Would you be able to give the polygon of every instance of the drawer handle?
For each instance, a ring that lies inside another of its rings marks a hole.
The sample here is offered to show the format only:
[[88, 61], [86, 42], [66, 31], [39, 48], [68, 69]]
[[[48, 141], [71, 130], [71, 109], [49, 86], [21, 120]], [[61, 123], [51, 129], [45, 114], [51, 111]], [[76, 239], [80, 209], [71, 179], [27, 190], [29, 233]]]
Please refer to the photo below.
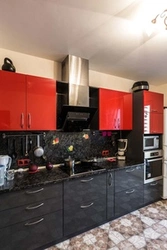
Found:
[[45, 219], [43, 218], [42, 218], [37, 221], [33, 222], [29, 222], [24, 225], [26, 226], [31, 226], [39, 223], [43, 221]]
[[150, 186], [155, 186], [159, 183], [157, 182], [153, 183], [151, 183]]
[[34, 194], [40, 192], [44, 190], [44, 188], [43, 188], [33, 191], [26, 191], [26, 194]]
[[133, 191], [126, 191], [126, 194], [129, 194], [134, 193], [135, 189], [131, 190]]
[[93, 180], [93, 178], [91, 178], [87, 180], [81, 180], [82, 183], [89, 182]]
[[132, 168], [134, 169], [126, 170], [126, 173], [129, 173], [134, 171], [136, 169]]
[[30, 206], [26, 207], [26, 210], [33, 210], [38, 208], [44, 205], [44, 203], [42, 203], [36, 206]]
[[95, 203], [92, 202], [91, 204], [84, 206], [79, 206], [83, 209], [87, 208], [93, 205]]

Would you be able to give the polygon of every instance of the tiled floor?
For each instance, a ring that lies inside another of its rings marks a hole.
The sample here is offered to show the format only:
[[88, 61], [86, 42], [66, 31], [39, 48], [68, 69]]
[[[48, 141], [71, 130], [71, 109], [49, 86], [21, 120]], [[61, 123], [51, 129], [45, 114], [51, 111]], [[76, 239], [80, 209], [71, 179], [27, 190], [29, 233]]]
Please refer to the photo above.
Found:
[[99, 227], [93, 229], [87, 232], [65, 241], [49, 248], [46, 250], [133, 250], [137, 249], [144, 250], [144, 249], [151, 250], [157, 249], [159, 250], [163, 250], [167, 249], [167, 200], [162, 200], [135, 211], [122, 217], [105, 224]]

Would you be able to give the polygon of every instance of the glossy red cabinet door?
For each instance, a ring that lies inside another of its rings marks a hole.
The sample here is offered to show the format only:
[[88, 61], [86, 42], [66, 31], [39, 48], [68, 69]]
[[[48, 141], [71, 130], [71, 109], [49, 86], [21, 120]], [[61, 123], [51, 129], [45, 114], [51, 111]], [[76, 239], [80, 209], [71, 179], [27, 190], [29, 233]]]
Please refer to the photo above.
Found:
[[99, 129], [102, 130], [131, 130], [132, 128], [132, 94], [130, 93], [123, 92], [119, 91], [115, 91], [106, 89], [99, 89]]
[[163, 133], [163, 94], [147, 91], [143, 91], [144, 107], [144, 133], [146, 134], [150, 134]]
[[25, 75], [20, 74], [11, 72], [4, 71], [0, 71], [0, 130], [21, 130], [25, 129], [25, 124], [24, 120], [26, 105], [26, 79]]
[[56, 84], [55, 80], [40, 77], [32, 76], [26, 76], [27, 86], [27, 129], [30, 130], [55, 130], [56, 128]]
[[147, 91], [142, 92], [144, 93], [144, 106], [145, 106], [149, 105], [150, 107], [150, 112], [164, 113], [163, 112], [163, 94], [159, 93], [158, 93]]

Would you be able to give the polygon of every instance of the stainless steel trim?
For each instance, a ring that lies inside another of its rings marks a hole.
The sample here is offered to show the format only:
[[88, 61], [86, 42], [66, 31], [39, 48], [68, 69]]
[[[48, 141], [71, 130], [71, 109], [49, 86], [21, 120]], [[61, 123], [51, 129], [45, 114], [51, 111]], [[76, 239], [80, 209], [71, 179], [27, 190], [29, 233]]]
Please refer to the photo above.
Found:
[[26, 207], [26, 210], [33, 210], [39, 208], [45, 204], [43, 203], [40, 204], [35, 206], [30, 206]]
[[150, 159], [146, 159], [147, 162], [152, 162], [162, 160], [164, 159], [161, 157], [157, 157], [159, 158]]
[[[160, 157], [163, 155], [163, 152], [160, 148], [160, 150], [154, 150], [144, 151], [144, 158], [147, 159], [153, 158]], [[150, 156], [150, 153], [157, 153], [156, 152], [159, 154], [152, 156]]]
[[89, 182], [93, 180], [93, 178], [91, 178], [87, 180], [81, 180], [82, 184], [83, 183]]
[[112, 173], [109, 173], [108, 184], [110, 186], [114, 185], [113, 184], [113, 177]]
[[26, 191], [26, 194], [34, 194], [40, 192], [44, 190], [44, 188], [42, 188], [37, 190], [31, 191]]
[[144, 184], [150, 183], [155, 181], [158, 180], [162, 179], [162, 176], [158, 176], [158, 177], [151, 178], [146, 180], [144, 178]]
[[88, 205], [82, 206], [79, 207], [83, 209], [84, 209], [89, 207], [93, 205], [94, 203], [93, 202]]
[[39, 223], [43, 221], [45, 219], [43, 218], [39, 219], [38, 221], [25, 223], [25, 226], [31, 226]]

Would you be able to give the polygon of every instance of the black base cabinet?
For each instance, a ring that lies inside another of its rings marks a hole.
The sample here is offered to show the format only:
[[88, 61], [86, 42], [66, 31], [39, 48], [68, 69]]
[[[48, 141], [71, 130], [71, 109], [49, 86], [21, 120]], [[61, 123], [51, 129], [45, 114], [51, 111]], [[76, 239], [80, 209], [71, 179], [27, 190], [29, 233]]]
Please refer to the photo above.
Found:
[[34, 250], [39, 247], [46, 244], [62, 238], [62, 212], [61, 210], [54, 213], [49, 214], [42, 217], [33, 218], [33, 220], [31, 220], [16, 224], [16, 225], [12, 226], [12, 250], [23, 250], [25, 246], [25, 250]]
[[163, 186], [163, 180], [161, 179], [162, 180], [158, 180], [144, 185], [144, 205], [147, 205], [156, 201], [160, 200], [162, 196]]
[[109, 171], [107, 174], [107, 220], [109, 220], [113, 219], [115, 215], [114, 212], [114, 182], [115, 178], [114, 171]]
[[118, 217], [124, 215], [137, 209], [143, 206], [143, 185], [136, 187], [132, 189], [128, 189], [128, 190], [116, 193], [115, 198], [115, 217]]
[[106, 173], [96, 175], [91, 175], [87, 177], [69, 180], [64, 182], [64, 237], [70, 236], [85, 231], [102, 223], [106, 221]]
[[8, 228], [4, 228], [0, 229], [0, 249], [5, 250], [12, 250], [11, 241], [11, 234], [12, 230], [11, 227], [6, 227]]

